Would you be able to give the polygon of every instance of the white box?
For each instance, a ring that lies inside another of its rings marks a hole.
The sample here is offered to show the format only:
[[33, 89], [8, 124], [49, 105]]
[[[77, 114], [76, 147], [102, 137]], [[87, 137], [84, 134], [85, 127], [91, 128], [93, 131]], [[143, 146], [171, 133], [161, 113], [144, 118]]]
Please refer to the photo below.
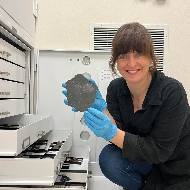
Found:
[[[43, 116], [27, 114], [23, 114], [25, 115], [20, 115], [14, 116], [7, 118], [1, 119], [0, 122], [1, 127], [0, 128], [0, 156], [16, 156], [48, 132], [53, 129], [53, 121], [52, 117], [48, 116]], [[2, 126], [6, 126], [7, 127], [2, 127]], [[16, 125], [16, 127], [13, 126]]]

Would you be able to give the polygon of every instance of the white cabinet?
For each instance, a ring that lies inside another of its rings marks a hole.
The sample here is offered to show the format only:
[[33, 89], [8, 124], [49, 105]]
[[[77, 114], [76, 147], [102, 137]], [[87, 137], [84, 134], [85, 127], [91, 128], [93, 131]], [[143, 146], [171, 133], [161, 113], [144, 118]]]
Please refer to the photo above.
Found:
[[17, 1], [11, 0], [0, 0], [0, 6], [18, 23], [26, 32], [32, 36], [34, 36], [35, 30], [35, 17], [33, 14], [33, 0], [15, 0]]
[[[48, 190], [52, 189], [67, 190], [87, 190], [89, 154], [89, 148], [79, 147], [73, 150], [72, 141], [72, 135], [71, 131], [55, 131], [53, 124], [51, 120], [26, 113], [35, 113], [34, 109], [36, 100], [36, 91], [38, 83], [38, 75], [37, 54], [34, 45], [35, 23], [35, 17], [33, 14], [33, 0], [0, 0], [0, 189], [8, 189], [12, 190], [21, 189]], [[64, 127], [65, 125], [59, 127]]]
[[26, 112], [26, 107], [28, 103], [26, 102], [27, 88], [27, 80], [26, 73], [27, 71], [25, 67], [26, 65], [26, 56], [24, 52], [18, 49], [1, 38], [0, 39], [0, 118], [8, 117], [11, 116], [21, 114]]

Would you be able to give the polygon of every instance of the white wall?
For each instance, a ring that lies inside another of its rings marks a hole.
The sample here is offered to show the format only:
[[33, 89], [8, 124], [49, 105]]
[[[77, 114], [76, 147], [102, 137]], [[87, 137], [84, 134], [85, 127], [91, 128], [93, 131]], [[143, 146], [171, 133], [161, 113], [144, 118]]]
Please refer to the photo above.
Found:
[[39, 0], [39, 15], [37, 29], [37, 39], [36, 37], [37, 44], [40, 49], [57, 49], [72, 50], [89, 49], [90, 29], [90, 25], [96, 23], [124, 23], [133, 21], [137, 21], [146, 24], [167, 24], [169, 31], [167, 64], [168, 66], [168, 74], [175, 77], [182, 82], [185, 87], [190, 98], [190, 79], [189, 75], [190, 71], [189, 51], [190, 39], [190, 1], [188, 0], [132, 0], [90, 0], [86, 1], [82, 0]]

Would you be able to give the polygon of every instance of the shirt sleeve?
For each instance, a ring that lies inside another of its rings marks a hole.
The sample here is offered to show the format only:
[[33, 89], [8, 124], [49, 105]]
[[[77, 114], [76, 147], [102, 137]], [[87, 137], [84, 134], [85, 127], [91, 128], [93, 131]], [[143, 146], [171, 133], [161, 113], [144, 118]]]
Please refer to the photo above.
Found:
[[121, 114], [119, 106], [119, 103], [117, 97], [117, 89], [115, 83], [117, 81], [111, 81], [111, 82], [108, 87], [107, 90], [106, 100], [107, 104], [107, 108], [109, 112], [112, 116], [115, 121], [117, 126], [119, 129], [123, 129], [124, 127], [123, 122], [122, 124]]
[[153, 124], [152, 130], [149, 135], [145, 137], [141, 137], [137, 135], [126, 133], [125, 136], [123, 146], [123, 155], [127, 157], [131, 160], [142, 161], [146, 161], [150, 163], [156, 164], [165, 162], [171, 156], [175, 149], [180, 137], [184, 124], [189, 113], [189, 107], [185, 91], [181, 85], [177, 84], [164, 90], [163, 95], [164, 99], [159, 112]]

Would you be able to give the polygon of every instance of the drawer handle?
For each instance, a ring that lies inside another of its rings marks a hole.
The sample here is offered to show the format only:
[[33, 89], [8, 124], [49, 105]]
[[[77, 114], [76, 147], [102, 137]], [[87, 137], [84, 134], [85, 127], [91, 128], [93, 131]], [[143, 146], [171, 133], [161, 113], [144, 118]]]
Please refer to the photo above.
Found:
[[30, 144], [30, 136], [28, 137], [23, 140], [22, 147], [23, 150], [27, 148]]
[[44, 131], [40, 131], [37, 136], [40, 137], [44, 136], [45, 135], [45, 131], [43, 130]]
[[59, 165], [57, 165], [55, 173], [58, 175], [60, 172], [60, 170], [63, 164], [61, 161], [60, 163], [57, 164]]
[[3, 55], [5, 55], [8, 59], [11, 55], [12, 54], [6, 51], [3, 51]]
[[10, 74], [10, 72], [6, 72], [0, 71], [0, 75], [4, 75], [9, 76]]
[[4, 111], [6, 112], [0, 112], [0, 116], [10, 115], [9, 114], [11, 113], [8, 111]]
[[0, 95], [10, 96], [11, 93], [9, 92], [4, 91], [6, 92], [0, 92]]

